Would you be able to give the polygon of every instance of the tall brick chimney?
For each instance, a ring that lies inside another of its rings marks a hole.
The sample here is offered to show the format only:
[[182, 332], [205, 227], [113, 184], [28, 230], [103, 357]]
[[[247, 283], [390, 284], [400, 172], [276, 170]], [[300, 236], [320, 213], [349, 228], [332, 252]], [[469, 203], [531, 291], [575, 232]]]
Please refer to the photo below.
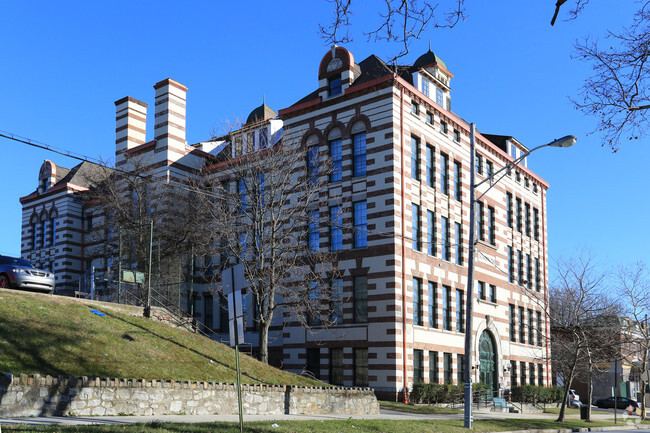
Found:
[[[186, 154], [186, 99], [187, 87], [169, 78], [159, 82], [154, 86], [155, 92], [155, 122], [154, 137], [156, 141], [156, 149], [160, 159], [157, 157], [155, 162], [162, 162], [170, 165]], [[167, 151], [160, 151], [165, 148]]]
[[146, 143], [146, 120], [148, 104], [128, 96], [115, 102], [116, 110], [116, 167], [125, 164], [125, 159], [122, 152], [140, 145]]

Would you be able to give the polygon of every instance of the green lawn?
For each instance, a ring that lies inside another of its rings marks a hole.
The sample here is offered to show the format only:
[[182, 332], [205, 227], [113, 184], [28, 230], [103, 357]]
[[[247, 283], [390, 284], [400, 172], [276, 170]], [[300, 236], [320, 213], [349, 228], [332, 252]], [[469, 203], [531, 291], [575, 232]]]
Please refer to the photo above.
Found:
[[[142, 317], [133, 316], [113, 304], [96, 303], [91, 305], [70, 298], [0, 289], [0, 373], [81, 376], [111, 378], [158, 380], [209, 381], [228, 383], [236, 383], [235, 357], [233, 349], [205, 337]], [[241, 355], [242, 383], [313, 386], [328, 386], [323, 383], [288, 373], [259, 362], [246, 355]], [[104, 317], [91, 313], [91, 308], [104, 312]]]
[[[282, 421], [244, 422], [244, 432], [249, 433], [308, 433], [312, 432], [335, 433], [349, 432], [360, 433], [366, 432], [371, 433], [385, 432], [390, 433], [460, 433], [467, 432], [462, 421], [417, 420], [411, 421], [365, 420], [354, 420], [350, 419], [333, 421]], [[215, 432], [234, 433], [239, 431], [239, 423], [208, 423], [186, 424], [162, 423], [156, 422], [147, 424], [92, 426], [69, 427], [51, 426], [39, 426], [35, 427], [21, 426], [16, 427], [2, 426], [2, 432], [60, 432], [64, 433], [75, 432], [100, 433], [112, 432], [135, 433], [206, 433]], [[475, 421], [473, 431], [479, 433], [533, 429], [549, 429], [591, 427], [611, 425], [613, 423], [587, 423], [577, 420], [573, 420], [563, 423], [558, 423], [548, 420], [537, 420], [508, 419], [504, 420]], [[278, 427], [273, 427], [274, 422]]]

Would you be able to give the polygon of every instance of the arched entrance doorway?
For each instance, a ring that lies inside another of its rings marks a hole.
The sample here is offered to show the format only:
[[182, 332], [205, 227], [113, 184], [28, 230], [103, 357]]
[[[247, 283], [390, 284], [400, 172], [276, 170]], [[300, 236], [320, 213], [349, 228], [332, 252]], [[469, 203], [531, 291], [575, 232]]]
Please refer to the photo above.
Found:
[[494, 391], [498, 390], [498, 373], [497, 369], [498, 365], [496, 355], [496, 347], [492, 333], [487, 330], [483, 331], [479, 340], [479, 358], [480, 362], [479, 373], [479, 381], [489, 386], [491, 392], [487, 395], [494, 395]]

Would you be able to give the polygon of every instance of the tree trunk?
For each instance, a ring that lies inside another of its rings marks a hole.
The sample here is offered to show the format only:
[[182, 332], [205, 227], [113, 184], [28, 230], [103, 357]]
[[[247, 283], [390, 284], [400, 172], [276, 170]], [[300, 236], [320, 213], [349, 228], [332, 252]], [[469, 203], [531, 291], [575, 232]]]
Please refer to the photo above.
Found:
[[260, 320], [259, 324], [259, 328], [258, 337], [259, 337], [258, 346], [259, 353], [258, 354], [258, 360], [264, 363], [268, 364], [268, 336], [270, 325], [270, 321], [264, 321]]

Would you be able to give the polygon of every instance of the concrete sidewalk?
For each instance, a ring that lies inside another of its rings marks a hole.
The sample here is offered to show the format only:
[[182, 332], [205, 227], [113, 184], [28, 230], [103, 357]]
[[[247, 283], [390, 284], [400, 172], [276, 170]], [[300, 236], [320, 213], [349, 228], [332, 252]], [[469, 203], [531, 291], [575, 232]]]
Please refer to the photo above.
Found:
[[[239, 422], [238, 415], [157, 415], [155, 416], [109, 416], [87, 417], [56, 417], [0, 418], [0, 426], [21, 424], [30, 425], [59, 425], [124, 424], [157, 422], [184, 423]], [[281, 414], [259, 415], [243, 415], [244, 422], [264, 421], [279, 424], [284, 421], [294, 421], [317, 420], [326, 421], [333, 420], [366, 419], [405, 420], [464, 420], [463, 414], [413, 414], [383, 409], [379, 415], [289, 415]], [[482, 408], [473, 411], [473, 420], [481, 420], [510, 418], [531, 419], [546, 419], [553, 420], [557, 418], [557, 414], [539, 413], [513, 413], [491, 412], [489, 408]], [[628, 425], [635, 429], [640, 417], [625, 415], [620, 410], [618, 418], [620, 429], [626, 429]], [[606, 412], [592, 411], [592, 420], [602, 420], [613, 421], [613, 412]], [[566, 419], [578, 419], [579, 415], [566, 415]], [[591, 431], [596, 431], [593, 427]]]

